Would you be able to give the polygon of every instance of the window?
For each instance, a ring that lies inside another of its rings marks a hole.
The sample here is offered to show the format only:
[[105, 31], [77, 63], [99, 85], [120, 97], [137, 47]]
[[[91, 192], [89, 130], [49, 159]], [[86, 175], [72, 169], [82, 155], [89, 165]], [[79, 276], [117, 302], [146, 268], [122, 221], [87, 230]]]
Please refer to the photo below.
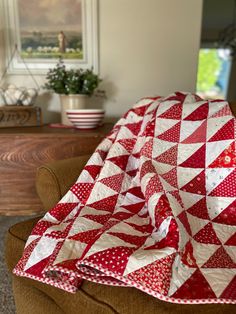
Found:
[[197, 92], [202, 98], [219, 99], [225, 99], [227, 96], [228, 85], [231, 66], [231, 62], [230, 49], [201, 48], [199, 52], [198, 74], [197, 77]]

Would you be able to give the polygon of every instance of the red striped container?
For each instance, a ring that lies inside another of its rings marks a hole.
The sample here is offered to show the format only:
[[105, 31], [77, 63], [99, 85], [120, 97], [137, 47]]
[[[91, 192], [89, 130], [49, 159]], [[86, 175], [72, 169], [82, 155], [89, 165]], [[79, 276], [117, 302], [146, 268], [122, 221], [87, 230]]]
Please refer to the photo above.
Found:
[[68, 118], [75, 127], [79, 129], [93, 129], [101, 125], [104, 118], [105, 112], [105, 110], [101, 109], [69, 109], [71, 110], [66, 110], [66, 113]]

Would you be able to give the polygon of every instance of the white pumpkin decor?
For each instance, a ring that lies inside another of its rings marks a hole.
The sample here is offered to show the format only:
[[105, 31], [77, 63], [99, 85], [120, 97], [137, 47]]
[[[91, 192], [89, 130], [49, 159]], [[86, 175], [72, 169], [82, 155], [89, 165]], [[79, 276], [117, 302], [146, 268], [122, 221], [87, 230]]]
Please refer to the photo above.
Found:
[[0, 89], [0, 103], [2, 103], [2, 102], [6, 105], [24, 105], [26, 106], [33, 105], [38, 95], [38, 91], [37, 90], [33, 88], [29, 88], [21, 87], [19, 88], [12, 84], [5, 89]]

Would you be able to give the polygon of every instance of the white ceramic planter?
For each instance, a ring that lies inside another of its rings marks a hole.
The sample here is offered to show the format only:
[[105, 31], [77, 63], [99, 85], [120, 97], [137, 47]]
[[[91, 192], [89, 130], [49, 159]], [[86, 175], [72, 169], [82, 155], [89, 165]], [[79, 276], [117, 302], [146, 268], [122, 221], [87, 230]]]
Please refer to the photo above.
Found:
[[65, 125], [72, 125], [72, 124], [69, 120], [66, 114], [66, 110], [73, 109], [83, 109], [87, 107], [88, 100], [89, 96], [88, 95], [78, 94], [74, 94], [68, 95], [60, 94], [61, 110], [61, 123]]

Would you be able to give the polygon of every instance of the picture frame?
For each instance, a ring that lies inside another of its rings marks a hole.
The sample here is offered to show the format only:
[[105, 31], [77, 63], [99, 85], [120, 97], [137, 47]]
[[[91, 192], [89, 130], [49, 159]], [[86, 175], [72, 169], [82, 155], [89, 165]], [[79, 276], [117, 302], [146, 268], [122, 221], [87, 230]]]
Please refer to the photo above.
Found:
[[[98, 64], [98, 9], [97, 0], [58, 0], [58, 2], [47, 0], [2, 0], [2, 5], [3, 21], [5, 30], [4, 35], [6, 61], [5, 63], [9, 74], [25, 74], [30, 72], [33, 74], [46, 74], [50, 68], [54, 67], [61, 56], [67, 68], [92, 68], [95, 73], [99, 73]], [[35, 19], [39, 25], [37, 30], [34, 20], [31, 16], [24, 15], [25, 9], [18, 7], [27, 3], [30, 5], [32, 12], [37, 12]], [[57, 29], [50, 18], [50, 9], [55, 11], [51, 12], [52, 18], [58, 12], [63, 23]], [[44, 11], [42, 7], [47, 1], [50, 5], [48, 9]], [[38, 10], [32, 10], [33, 3]], [[80, 23], [76, 24], [76, 14]], [[70, 25], [73, 25], [71, 21], [74, 21], [75, 29]], [[61, 8], [64, 2], [65, 10]], [[40, 26], [40, 17], [42, 21], [42, 26]], [[64, 12], [68, 12], [68, 17]], [[70, 21], [71, 24], [65, 24]], [[50, 7], [53, 3], [54, 7]], [[70, 12], [67, 11], [70, 7]]]

